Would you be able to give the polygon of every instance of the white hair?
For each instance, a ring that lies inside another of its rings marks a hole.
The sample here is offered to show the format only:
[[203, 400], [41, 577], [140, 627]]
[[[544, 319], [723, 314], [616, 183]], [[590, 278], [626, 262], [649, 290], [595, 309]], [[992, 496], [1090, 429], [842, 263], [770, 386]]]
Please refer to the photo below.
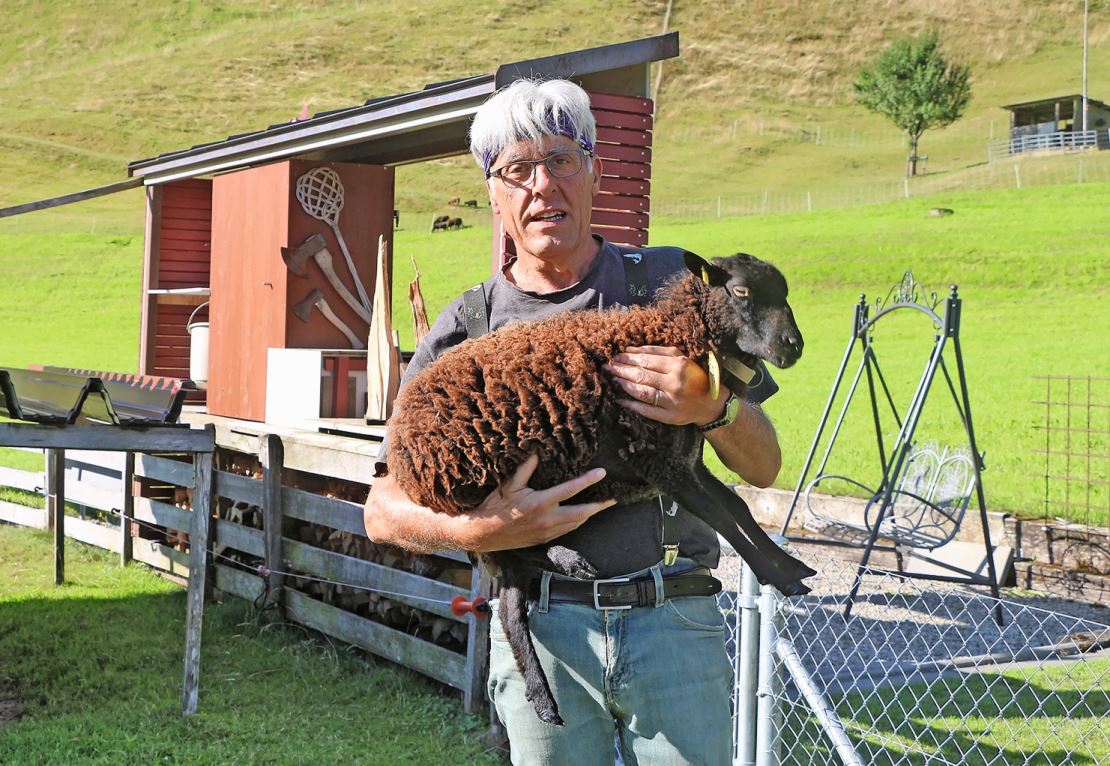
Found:
[[589, 95], [578, 85], [565, 79], [539, 80], [521, 79], [498, 91], [479, 107], [470, 129], [470, 149], [478, 165], [488, 173], [491, 164], [508, 146], [521, 141], [540, 142], [545, 136], [564, 135], [571, 137], [592, 155], [596, 140], [596, 124], [590, 108]]

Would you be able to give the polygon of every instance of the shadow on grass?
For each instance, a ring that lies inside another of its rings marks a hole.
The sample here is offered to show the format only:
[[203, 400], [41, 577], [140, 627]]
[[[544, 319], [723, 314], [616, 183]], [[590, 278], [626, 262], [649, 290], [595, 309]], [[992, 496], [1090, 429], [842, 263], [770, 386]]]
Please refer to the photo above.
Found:
[[411, 672], [383, 663], [297, 627], [257, 625], [249, 604], [236, 600], [206, 605], [198, 714], [185, 720], [180, 711], [184, 648], [185, 592], [143, 593], [117, 598], [70, 597], [65, 590], [88, 590], [80, 585], [62, 585], [56, 596], [0, 597], [0, 684], [22, 700], [22, 718], [0, 729], [0, 762], [6, 765], [67, 763], [114, 764], [185, 763], [191, 764], [378, 763], [500, 763], [479, 741], [484, 721], [464, 714], [457, 696]]

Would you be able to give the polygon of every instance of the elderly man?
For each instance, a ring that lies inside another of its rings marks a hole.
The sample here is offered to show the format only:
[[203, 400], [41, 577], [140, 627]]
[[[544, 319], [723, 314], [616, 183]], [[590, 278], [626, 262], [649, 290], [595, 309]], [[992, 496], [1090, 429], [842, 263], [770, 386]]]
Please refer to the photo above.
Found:
[[[724, 649], [723, 619], [711, 595], [681, 597], [615, 611], [560, 595], [559, 575], [550, 575], [529, 610], [533, 638], [566, 726], [543, 723], [523, 695], [524, 684], [496, 618], [491, 625], [490, 696], [509, 734], [513, 764], [612, 764], [614, 731], [627, 764], [730, 764], [729, 700], [732, 670]], [[498, 274], [443, 311], [406, 371], [406, 379], [472, 333], [568, 310], [594, 310], [634, 303], [632, 284], [646, 281], [650, 294], [684, 265], [676, 248], [619, 248], [590, 233], [593, 198], [599, 192], [602, 166], [595, 153], [596, 129], [587, 94], [572, 82], [520, 80], [495, 94], [479, 109], [471, 129], [471, 151], [484, 172], [489, 198], [517, 252]], [[715, 532], [665, 498], [615, 508], [612, 502], [574, 503], [575, 495], [604, 476], [601, 468], [544, 491], [527, 486], [537, 460], [533, 457], [476, 511], [458, 516], [437, 513], [413, 503], [384, 472], [385, 444], [364, 516], [368, 538], [422, 552], [462, 550], [485, 552], [531, 546], [555, 540], [582, 553], [604, 577], [649, 580], [706, 571], [716, 565], [719, 553]], [[742, 403], [723, 393], [714, 399], [705, 370], [670, 347], [627, 348], [608, 370], [627, 397], [622, 404], [642, 416], [673, 424], [697, 423], [722, 461], [753, 485], [768, 486], [778, 474], [781, 459], [775, 432], [757, 404], [777, 389], [767, 375]]]

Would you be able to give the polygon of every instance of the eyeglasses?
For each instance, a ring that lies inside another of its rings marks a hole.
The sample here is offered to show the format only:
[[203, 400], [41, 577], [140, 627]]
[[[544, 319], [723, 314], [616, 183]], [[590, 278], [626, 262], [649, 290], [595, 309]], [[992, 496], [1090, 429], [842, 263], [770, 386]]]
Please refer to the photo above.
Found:
[[534, 181], [536, 166], [540, 164], [544, 165], [549, 175], [555, 178], [570, 178], [581, 172], [585, 165], [585, 158], [589, 155], [582, 149], [560, 151], [538, 160], [517, 160], [489, 171], [487, 177], [497, 177], [506, 184], [519, 187], [529, 185]]

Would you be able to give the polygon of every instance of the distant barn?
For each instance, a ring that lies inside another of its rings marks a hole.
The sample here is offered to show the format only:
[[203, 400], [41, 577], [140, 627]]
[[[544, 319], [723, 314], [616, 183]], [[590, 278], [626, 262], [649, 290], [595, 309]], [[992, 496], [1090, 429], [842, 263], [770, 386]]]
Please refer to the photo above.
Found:
[[1008, 138], [991, 141], [988, 147], [988, 158], [993, 160], [1024, 153], [1051, 150], [1109, 149], [1108, 128], [1110, 121], [1110, 106], [1100, 101], [1087, 98], [1085, 111], [1083, 96], [1074, 94], [1002, 106], [1010, 113], [1010, 129]]

